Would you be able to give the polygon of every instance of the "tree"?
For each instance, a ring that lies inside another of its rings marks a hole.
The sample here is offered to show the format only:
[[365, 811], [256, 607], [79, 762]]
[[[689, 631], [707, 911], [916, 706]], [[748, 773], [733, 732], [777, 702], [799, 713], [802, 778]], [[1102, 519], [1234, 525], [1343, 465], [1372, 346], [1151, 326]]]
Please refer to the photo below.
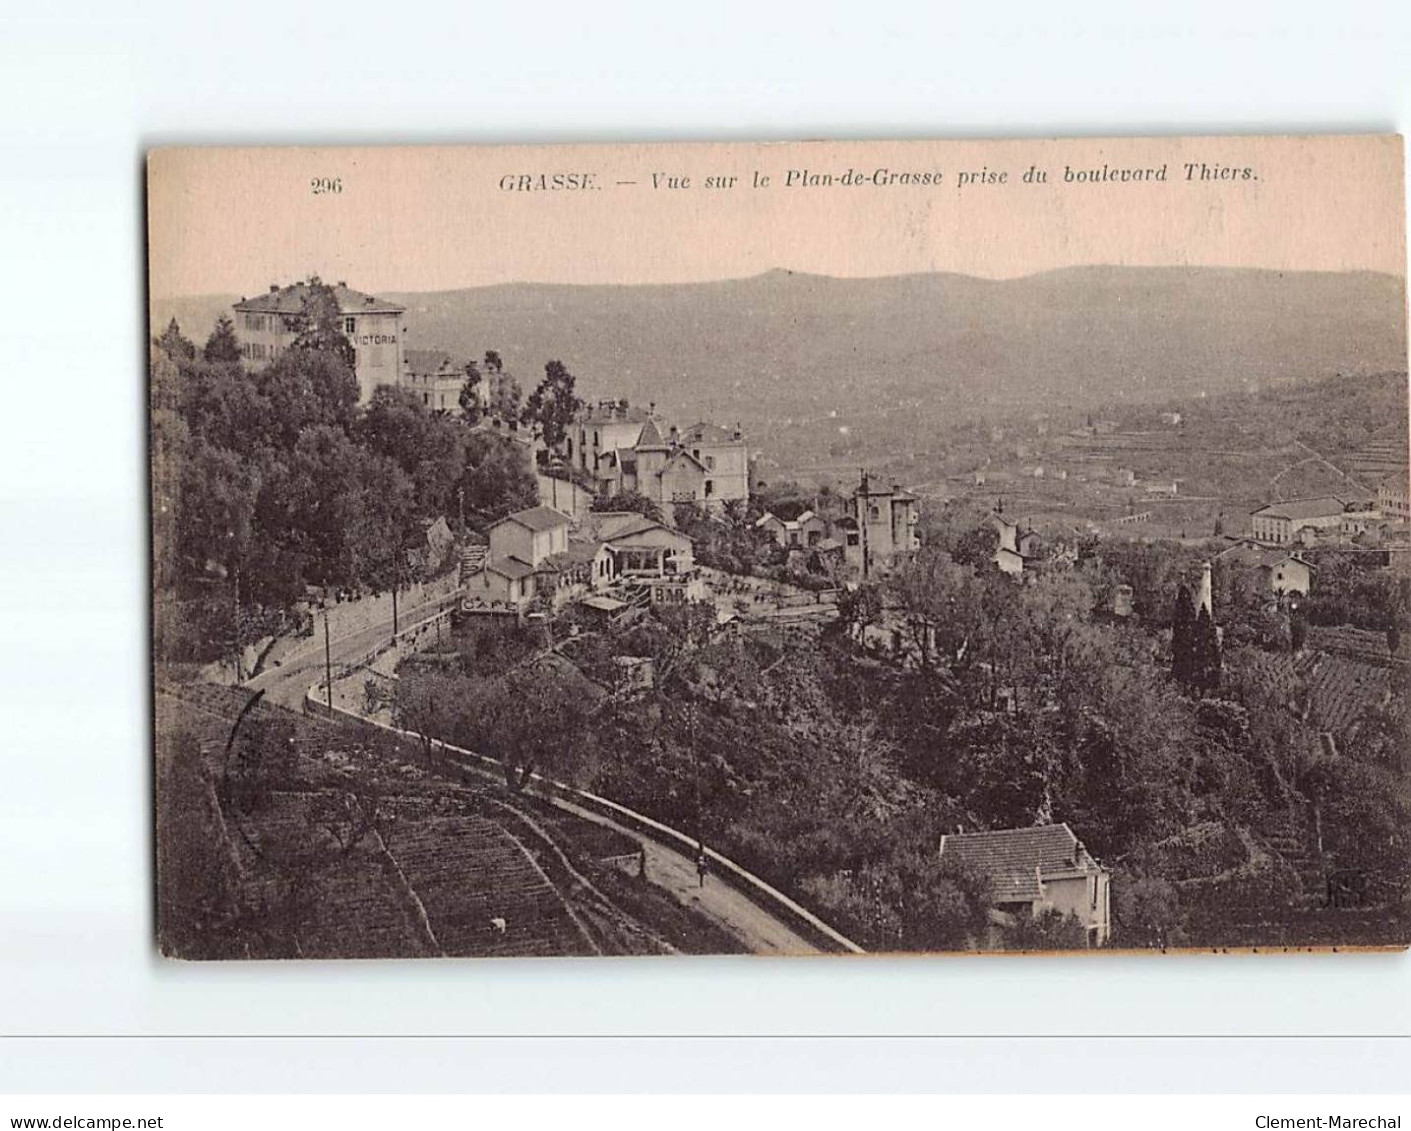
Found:
[[484, 363], [488, 372], [495, 374], [501, 373], [503, 369], [503, 362], [500, 354], [494, 350], [487, 350], [484, 355]]
[[[448, 678], [417, 671], [403, 670], [399, 675], [393, 693], [393, 717], [396, 727], [416, 733], [420, 742], [424, 759], [428, 766], [434, 765], [434, 743], [437, 738], [443, 738], [449, 726], [450, 714], [446, 700], [456, 689]], [[370, 693], [373, 681], [368, 680]]]
[[466, 363], [465, 370], [466, 377], [459, 394], [458, 401], [465, 423], [473, 425], [478, 422], [482, 413], [482, 399], [479, 391], [483, 380], [475, 361], [471, 359]]
[[1196, 674], [1195, 618], [1193, 614], [1191, 596], [1187, 587], [1183, 584], [1177, 590], [1172, 610], [1171, 621], [1172, 630], [1171, 643], [1171, 673], [1176, 682], [1184, 688], [1189, 688], [1194, 685]]
[[597, 496], [590, 502], [590, 510], [596, 512], [635, 512], [657, 522], [663, 522], [663, 516], [660, 508], [655, 502], [639, 492], [625, 491], [607, 496]]
[[884, 608], [882, 589], [875, 583], [864, 583], [856, 588], [843, 592], [838, 600], [839, 623], [849, 638], [859, 642], [864, 641], [867, 627], [880, 622]]
[[1221, 682], [1222, 663], [1221, 648], [1218, 633], [1208, 609], [1203, 604], [1196, 617], [1191, 636], [1191, 672], [1190, 681], [1193, 691], [1200, 696], [1210, 695], [1218, 689]]
[[991, 567], [999, 544], [999, 535], [994, 525], [987, 521], [969, 528], [954, 541], [952, 555], [956, 562], [973, 570], [983, 570]]
[[333, 290], [316, 276], [311, 276], [305, 289], [299, 314], [292, 316], [296, 335], [290, 350], [333, 354], [351, 371], [355, 366], [356, 356], [354, 348], [344, 331], [343, 317]]
[[535, 505], [538, 498], [538, 486], [522, 448], [518, 443], [483, 430], [468, 433], [465, 440], [464, 467], [459, 484], [471, 524], [480, 528], [514, 511]]
[[366, 837], [373, 836], [385, 847], [396, 825], [398, 817], [395, 801], [383, 795], [370, 775], [360, 775], [346, 785], [319, 791], [308, 804], [306, 819], [310, 824], [328, 834], [338, 847], [338, 856], [348, 856]]
[[538, 435], [549, 449], [556, 450], [562, 445], [571, 422], [582, 407], [582, 400], [575, 395], [575, 378], [559, 360], [547, 362], [545, 369], [545, 377], [528, 398], [521, 413], [522, 422], [534, 427]]
[[1049, 952], [1067, 950], [1078, 950], [1086, 948], [1086, 933], [1081, 923], [1073, 913], [1064, 913], [1055, 908], [1048, 908], [1036, 915], [1017, 914], [1012, 925], [1005, 927], [1002, 933], [1003, 946], [1007, 950]]
[[1390, 900], [1403, 898], [1411, 868], [1411, 808], [1397, 772], [1343, 758], [1318, 760], [1304, 775], [1299, 786], [1316, 807], [1321, 823], [1322, 843], [1330, 868], [1361, 872], [1378, 898]]
[[161, 335], [153, 339], [154, 346], [166, 352], [171, 359], [178, 362], [194, 359], [197, 353], [195, 344], [183, 335], [176, 318], [173, 317]]
[[1115, 941], [1120, 946], [1162, 948], [1183, 944], [1186, 940], [1181, 929], [1181, 911], [1179, 893], [1172, 883], [1162, 878], [1121, 874], [1113, 882]]
[[494, 677], [468, 676], [455, 679], [454, 700], [460, 713], [456, 726], [466, 745], [485, 752], [502, 763], [507, 787], [521, 791], [540, 771], [558, 777], [573, 777], [583, 749], [585, 724], [589, 704], [579, 688], [558, 677], [555, 671], [528, 666]]
[[212, 363], [239, 364], [241, 356], [240, 346], [235, 334], [233, 322], [223, 313], [217, 320], [202, 352], [205, 360]]
[[488, 416], [506, 424], [517, 425], [520, 414], [521, 390], [517, 379], [509, 372], [499, 367], [487, 367], [488, 394], [486, 412]]
[[346, 433], [351, 431], [356, 414], [359, 392], [351, 361], [337, 352], [292, 347], [253, 377], [255, 389], [268, 401], [268, 430], [266, 439], [286, 451], [294, 447], [308, 429], [322, 425], [332, 426]]

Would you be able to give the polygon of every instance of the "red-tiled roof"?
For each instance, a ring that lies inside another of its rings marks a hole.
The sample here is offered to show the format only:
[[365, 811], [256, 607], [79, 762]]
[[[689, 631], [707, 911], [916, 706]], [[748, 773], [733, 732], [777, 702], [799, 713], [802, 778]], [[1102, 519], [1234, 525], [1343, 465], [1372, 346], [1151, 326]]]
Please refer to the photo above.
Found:
[[940, 853], [943, 860], [954, 861], [989, 878], [994, 902], [1034, 901], [1042, 898], [1041, 878], [1095, 873], [1102, 870], [1065, 823], [1031, 828], [948, 835], [941, 839]]
[[705, 473], [707, 470], [704, 464], [690, 452], [680, 447], [671, 455], [662, 471], [657, 473], [658, 477], [664, 474], [666, 466], [679, 461], [687, 461], [695, 466], [700, 472]]
[[568, 563], [575, 564], [590, 563], [595, 559], [599, 551], [603, 547], [603, 542], [598, 540], [583, 540], [571, 538], [566, 552], [563, 556]]
[[434, 375], [447, 366], [454, 366], [453, 360], [449, 354], [438, 350], [417, 350], [407, 349], [403, 353], [406, 371], [410, 374], [423, 375]]
[[517, 580], [533, 575], [535, 571], [534, 568], [514, 557], [510, 556], [487, 562], [484, 568], [488, 571], [496, 573], [508, 578]]
[[625, 523], [612, 529], [606, 540], [611, 542], [644, 533], [656, 529], [662, 529], [672, 533], [680, 533], [671, 530], [662, 523], [640, 515], [633, 520]]
[[647, 419], [637, 439], [636, 450], [651, 449], [665, 449], [667, 446], [654, 419]]
[[1342, 513], [1345, 508], [1342, 500], [1335, 497], [1321, 497], [1309, 499], [1293, 500], [1285, 502], [1272, 503], [1254, 512], [1254, 516], [1294, 520], [1324, 517]]
[[688, 427], [683, 434], [683, 442], [717, 445], [736, 443], [744, 443], [736, 438], [732, 432], [720, 426], [710, 422], [699, 422]]
[[625, 411], [616, 406], [606, 408], [599, 405], [591, 405], [584, 408], [578, 415], [578, 422], [582, 424], [629, 423], [644, 423], [648, 417], [647, 411], [637, 406], [631, 406]]
[[1293, 561], [1311, 570], [1317, 567], [1296, 553], [1285, 551], [1267, 549], [1251, 541], [1243, 540], [1216, 555], [1215, 560], [1247, 567], [1260, 567], [1273, 568], [1285, 561]]
[[[243, 312], [260, 313], [297, 314], [303, 311], [304, 303], [310, 292], [310, 285], [305, 281], [234, 303], [233, 309]], [[342, 314], [377, 313], [404, 313], [406, 307], [376, 298], [338, 283], [330, 288]]]
[[550, 507], [541, 505], [514, 513], [492, 525], [491, 529], [504, 523], [513, 522], [536, 532], [542, 532], [570, 523], [569, 517], [563, 513]]

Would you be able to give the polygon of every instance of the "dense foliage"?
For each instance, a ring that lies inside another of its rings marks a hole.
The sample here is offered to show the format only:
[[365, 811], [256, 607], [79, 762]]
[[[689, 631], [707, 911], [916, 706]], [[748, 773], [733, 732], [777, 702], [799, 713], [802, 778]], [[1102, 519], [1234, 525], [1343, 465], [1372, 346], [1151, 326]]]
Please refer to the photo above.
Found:
[[355, 592], [383, 590], [412, 579], [417, 566], [408, 553], [421, 523], [443, 515], [455, 526], [478, 527], [536, 500], [535, 484], [521, 445], [453, 418], [432, 414], [408, 391], [384, 386], [361, 408], [346, 341], [315, 289], [295, 343], [265, 368], [253, 372], [242, 367], [228, 322], [219, 322], [201, 353], [172, 324], [155, 343], [151, 379], [158, 652], [171, 658], [209, 659], [229, 652], [234, 629], [230, 608], [240, 607], [239, 639], [242, 645], [272, 629], [311, 586]]

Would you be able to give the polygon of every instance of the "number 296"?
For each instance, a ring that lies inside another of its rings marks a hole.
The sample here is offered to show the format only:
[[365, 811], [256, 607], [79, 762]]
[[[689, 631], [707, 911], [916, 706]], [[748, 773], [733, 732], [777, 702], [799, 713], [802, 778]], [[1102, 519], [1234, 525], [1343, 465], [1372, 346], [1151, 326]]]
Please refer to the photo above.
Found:
[[310, 190], [313, 195], [334, 194], [341, 194], [343, 187], [341, 177], [316, 177], [310, 179]]

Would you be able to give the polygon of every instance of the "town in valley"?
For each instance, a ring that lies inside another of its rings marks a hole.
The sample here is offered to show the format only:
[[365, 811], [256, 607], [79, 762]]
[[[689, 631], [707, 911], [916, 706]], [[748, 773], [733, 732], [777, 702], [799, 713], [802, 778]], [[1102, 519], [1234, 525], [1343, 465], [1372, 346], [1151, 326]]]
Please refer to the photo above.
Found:
[[[1411, 657], [1411, 524], [1404, 313], [1372, 349], [1316, 330], [1294, 350], [1271, 314], [1268, 350], [1291, 350], [1265, 373], [1237, 357], [1115, 345], [1091, 331], [1092, 357], [1041, 358], [1037, 341], [1065, 286], [1137, 307], [1168, 285], [1230, 319], [1227, 278], [1092, 272], [1004, 283], [1020, 316], [1006, 345], [978, 339], [968, 318], [953, 338], [972, 375], [906, 350], [866, 312], [921, 303], [934, 286], [966, 303], [972, 282], [927, 278], [846, 282], [789, 275], [644, 294], [368, 294], [354, 280], [282, 279], [253, 294], [152, 304], [151, 421], [159, 939], [165, 954], [189, 958], [1126, 950], [1387, 946], [1411, 942], [1411, 764], [1406, 693]], [[579, 310], [581, 352], [534, 336]], [[626, 329], [593, 302], [641, 303]], [[709, 328], [730, 308], [739, 340]], [[1296, 284], [1261, 277], [1250, 294]], [[986, 283], [986, 306], [1011, 302]]]

